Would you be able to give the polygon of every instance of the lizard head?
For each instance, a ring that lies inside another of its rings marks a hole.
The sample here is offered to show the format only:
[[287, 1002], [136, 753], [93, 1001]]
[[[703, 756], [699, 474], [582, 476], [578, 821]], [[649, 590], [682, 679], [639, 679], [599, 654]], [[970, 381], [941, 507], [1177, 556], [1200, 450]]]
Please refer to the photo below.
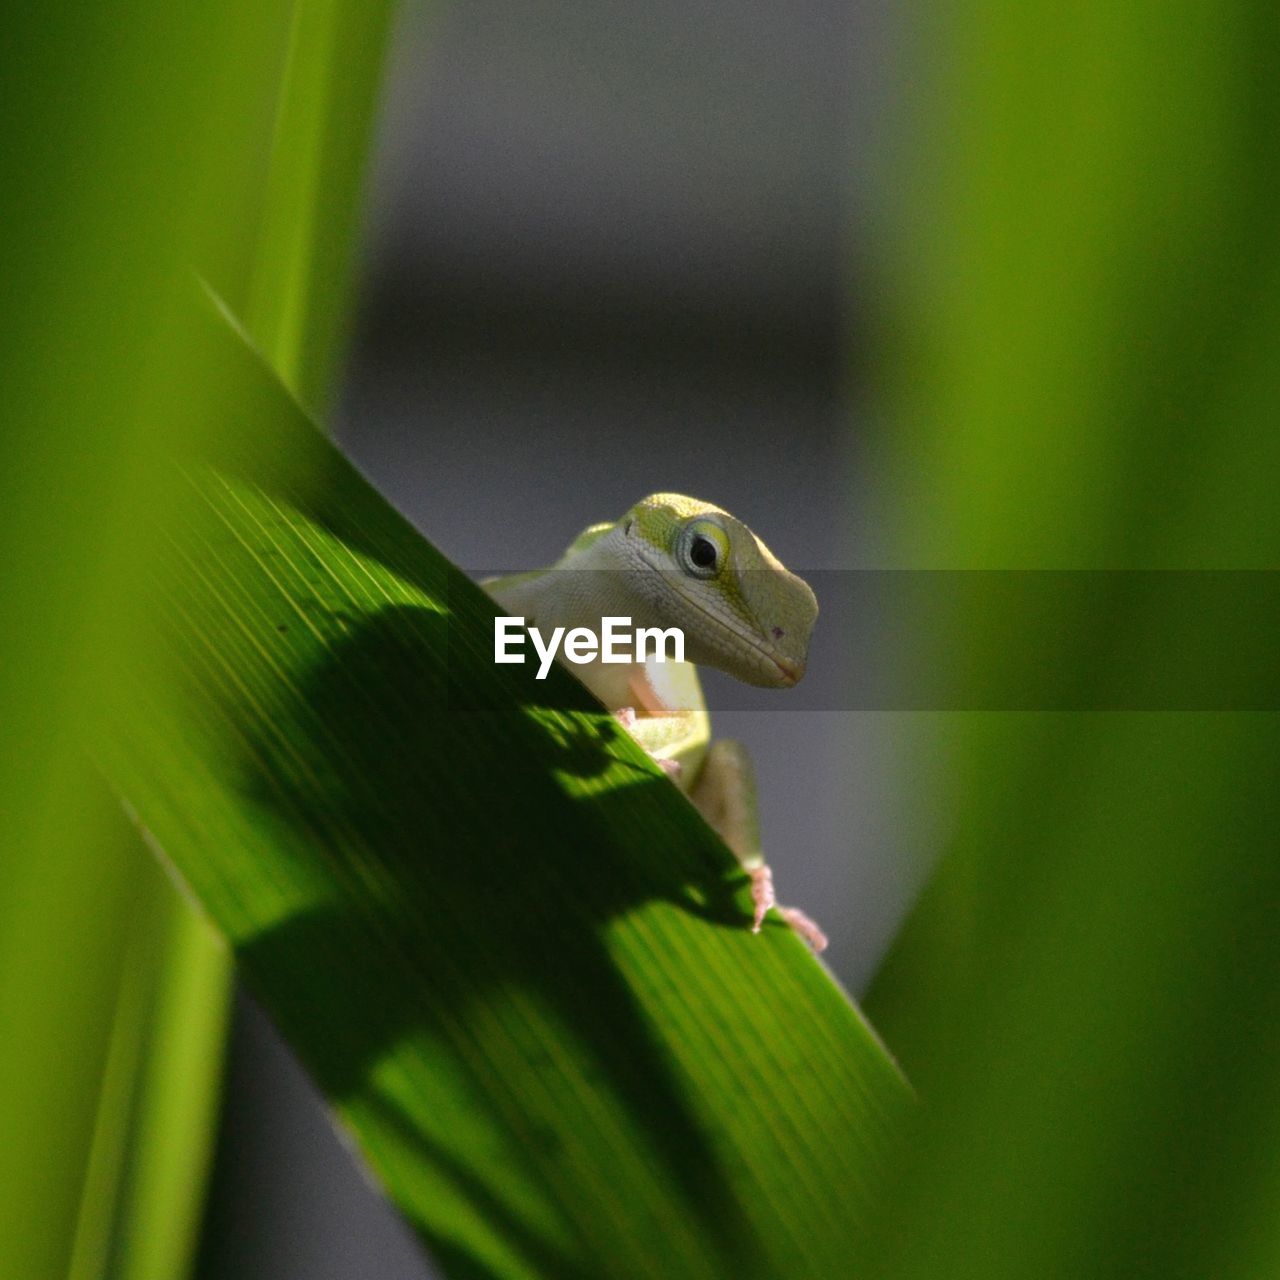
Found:
[[713, 505], [675, 494], [653, 494], [638, 503], [614, 526], [628, 565], [646, 571], [636, 578], [637, 587], [652, 612], [645, 625], [678, 626], [684, 631], [686, 659], [720, 669], [746, 683], [763, 687], [791, 687], [804, 675], [809, 639], [819, 609], [813, 592], [804, 580], [788, 571], [745, 524]]

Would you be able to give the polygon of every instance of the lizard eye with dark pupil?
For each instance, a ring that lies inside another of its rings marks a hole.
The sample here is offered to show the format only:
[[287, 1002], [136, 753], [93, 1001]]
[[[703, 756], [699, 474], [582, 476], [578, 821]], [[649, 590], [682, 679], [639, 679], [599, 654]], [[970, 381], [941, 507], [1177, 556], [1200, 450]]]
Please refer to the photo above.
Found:
[[698, 537], [693, 540], [689, 552], [692, 563], [699, 568], [713, 568], [716, 562], [716, 549], [713, 543], [706, 538]]

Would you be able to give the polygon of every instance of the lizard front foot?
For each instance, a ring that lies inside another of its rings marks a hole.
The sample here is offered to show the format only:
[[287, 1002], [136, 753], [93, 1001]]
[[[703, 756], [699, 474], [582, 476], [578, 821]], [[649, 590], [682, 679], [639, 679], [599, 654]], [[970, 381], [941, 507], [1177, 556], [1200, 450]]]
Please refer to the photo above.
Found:
[[817, 953], [823, 952], [828, 947], [828, 939], [823, 930], [801, 909], [790, 907], [779, 907], [779, 912], [795, 932], [799, 934], [812, 948]]
[[771, 869], [767, 864], [762, 863], [747, 870], [751, 880], [752, 898], [755, 908], [752, 932], [757, 934], [761, 931], [766, 914], [776, 904], [776, 900]]
[[[634, 707], [627, 706], [620, 708], [613, 713], [615, 719], [622, 728], [634, 737], [637, 717]], [[646, 749], [646, 752], [673, 781], [682, 775], [683, 767], [680, 761], [664, 758]]]
[[771, 869], [766, 863], [746, 869], [751, 881], [754, 915], [752, 932], [757, 934], [761, 931], [767, 912], [775, 906], [788, 925], [818, 953], [824, 951], [828, 944], [828, 938], [820, 927], [804, 912], [798, 908], [779, 906], [776, 901]]

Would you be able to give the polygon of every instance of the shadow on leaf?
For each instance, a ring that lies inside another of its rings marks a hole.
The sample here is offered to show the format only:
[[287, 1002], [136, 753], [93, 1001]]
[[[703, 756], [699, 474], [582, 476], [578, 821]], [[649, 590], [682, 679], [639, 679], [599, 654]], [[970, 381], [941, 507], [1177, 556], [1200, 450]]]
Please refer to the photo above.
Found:
[[[605, 1273], [591, 1222], [562, 1220], [557, 1234], [578, 1240], [559, 1255], [545, 1227], [494, 1189], [494, 1156], [456, 1141], [457, 1118], [437, 1105], [431, 1089], [442, 1059], [464, 1058], [483, 1098], [498, 1097], [508, 1138], [497, 1165], [517, 1159], [550, 1206], [583, 1202], [559, 1189], [597, 1178], [607, 1200], [610, 1142], [631, 1144], [630, 1158], [648, 1165], [655, 1203], [686, 1215], [709, 1252], [748, 1275], [755, 1244], [670, 1052], [655, 1033], [607, 946], [606, 925], [645, 903], [664, 899], [742, 928], [744, 921], [722, 897], [714, 910], [698, 907], [689, 885], [724, 886], [734, 865], [691, 810], [679, 847], [657, 848], [631, 813], [640, 795], [671, 784], [638, 765], [620, 764], [607, 750], [612, 721], [556, 734], [532, 714], [513, 715], [508, 688], [505, 711], [464, 708], [460, 691], [503, 679], [528, 701], [533, 680], [474, 653], [448, 653], [448, 619], [425, 609], [392, 606], [366, 620], [327, 649], [283, 715], [252, 743], [255, 803], [309, 821], [318, 855], [339, 891], [333, 902], [288, 918], [242, 944], [239, 955], [247, 974], [287, 974], [298, 1001], [273, 1011], [293, 1043], [313, 1046], [308, 1063], [328, 1097], [377, 1114], [389, 1141], [414, 1146], [521, 1256], [566, 1278]], [[576, 683], [561, 674], [543, 687], [581, 711], [599, 710]], [[623, 781], [590, 797], [572, 795], [560, 777], [600, 779], [611, 768]], [[439, 1249], [453, 1247], [423, 1222], [425, 1236]], [[563, 1116], [576, 1116], [571, 1133], [555, 1127]], [[645, 1205], [628, 1204], [626, 1212], [642, 1222]], [[578, 1126], [601, 1126], [583, 1141]], [[663, 1222], [644, 1227], [659, 1241]]]

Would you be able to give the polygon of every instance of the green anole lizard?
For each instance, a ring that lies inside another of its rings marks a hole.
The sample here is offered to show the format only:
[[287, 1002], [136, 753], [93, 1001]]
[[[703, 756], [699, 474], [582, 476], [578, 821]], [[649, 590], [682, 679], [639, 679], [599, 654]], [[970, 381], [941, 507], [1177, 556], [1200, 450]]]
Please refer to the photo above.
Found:
[[507, 612], [540, 629], [586, 627], [598, 632], [603, 616], [630, 617], [636, 627], [679, 627], [685, 635], [685, 661], [577, 664], [575, 673], [670, 776], [737, 855], [751, 881], [755, 932], [759, 933], [767, 912], [773, 907], [818, 951], [826, 947], [826, 936], [802, 911], [776, 904], [771, 871], [760, 847], [754, 778], [746, 751], [739, 742], [711, 739], [709, 717], [695, 667], [702, 662], [755, 686], [787, 688], [801, 680], [818, 605], [809, 585], [786, 569], [746, 525], [714, 505], [676, 494], [654, 494], [637, 503], [617, 521], [588, 527], [552, 568], [484, 581], [483, 586]]

